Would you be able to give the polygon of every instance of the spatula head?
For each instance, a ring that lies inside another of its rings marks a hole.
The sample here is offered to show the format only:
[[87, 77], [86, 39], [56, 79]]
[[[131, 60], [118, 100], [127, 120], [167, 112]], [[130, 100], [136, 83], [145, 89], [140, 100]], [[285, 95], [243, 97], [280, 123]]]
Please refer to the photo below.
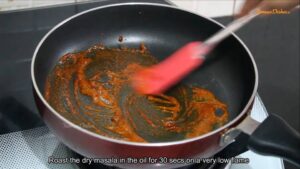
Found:
[[166, 59], [158, 64], [140, 71], [136, 73], [133, 77], [132, 85], [137, 92], [144, 94], [159, 94], [163, 92], [175, 84], [183, 78], [193, 70], [202, 64], [204, 60], [202, 56], [206, 55], [209, 50], [207, 46], [204, 47], [201, 42], [191, 42], [186, 45], [182, 47]]

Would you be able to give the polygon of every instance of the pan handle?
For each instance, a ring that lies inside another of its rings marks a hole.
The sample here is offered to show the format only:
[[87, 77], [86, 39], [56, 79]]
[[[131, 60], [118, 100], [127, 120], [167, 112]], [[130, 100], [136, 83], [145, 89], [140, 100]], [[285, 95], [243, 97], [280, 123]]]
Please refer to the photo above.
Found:
[[300, 134], [279, 116], [272, 114], [270, 114], [256, 129], [251, 135], [248, 141], [248, 148], [251, 150], [260, 154], [268, 155], [272, 155], [281, 157], [288, 161], [295, 164], [295, 165], [300, 166]]
[[300, 167], [300, 134], [279, 116], [273, 114], [269, 114], [269, 116], [261, 123], [251, 118], [249, 114], [240, 124], [235, 127], [230, 129], [222, 135], [221, 140], [221, 145], [227, 144], [231, 144], [235, 142], [235, 138], [242, 132], [249, 135], [248, 141], [245, 142], [247, 148], [257, 153], [264, 155], [268, 155], [277, 156], [282, 158]]

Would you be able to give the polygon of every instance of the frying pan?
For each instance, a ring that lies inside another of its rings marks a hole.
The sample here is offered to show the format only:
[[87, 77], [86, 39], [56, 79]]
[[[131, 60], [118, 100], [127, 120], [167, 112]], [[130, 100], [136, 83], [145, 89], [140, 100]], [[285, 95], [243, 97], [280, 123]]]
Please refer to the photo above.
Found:
[[248, 148], [260, 154], [279, 156], [295, 164], [300, 166], [300, 135], [279, 117], [272, 114], [262, 123], [257, 122], [249, 116], [258, 87], [258, 74], [255, 62], [250, 52], [244, 43], [234, 34], [219, 44], [216, 48], [207, 58], [210, 58], [202, 68], [195, 71], [183, 80], [182, 83], [198, 85], [211, 91], [222, 101], [226, 103], [230, 112], [229, 121], [226, 125], [206, 134], [193, 138], [176, 141], [149, 143], [137, 143], [109, 138], [91, 132], [71, 122], [55, 111], [45, 99], [43, 93], [47, 76], [57, 62], [59, 57], [67, 53], [83, 50], [100, 42], [109, 47], [119, 47], [118, 37], [122, 34], [125, 38], [123, 45], [137, 49], [141, 42], [145, 43], [151, 54], [161, 60], [168, 56], [178, 48], [188, 42], [195, 41], [203, 41], [224, 26], [215, 21], [175, 7], [152, 3], [122, 3], [98, 7], [82, 12], [61, 22], [46, 34], [37, 46], [32, 60], [31, 73], [36, 103], [46, 124], [59, 139], [70, 148], [81, 155], [88, 157], [106, 158], [113, 157], [131, 157], [136, 158], [151, 157], [157, 159], [156, 163], [130, 164], [112, 164], [120, 167], [131, 168], [145, 167], [150, 168], [167, 168], [178, 167], [185, 164], [172, 164], [163, 160], [170, 158], [199, 158], [210, 157], [234, 142], [235, 138], [242, 132], [250, 135], [247, 144]]

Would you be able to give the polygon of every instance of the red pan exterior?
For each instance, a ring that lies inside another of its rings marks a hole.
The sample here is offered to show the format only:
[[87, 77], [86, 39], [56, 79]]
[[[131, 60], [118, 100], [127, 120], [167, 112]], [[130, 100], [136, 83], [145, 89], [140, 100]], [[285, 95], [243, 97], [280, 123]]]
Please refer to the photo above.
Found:
[[[220, 139], [223, 133], [230, 128], [235, 126], [241, 122], [247, 115], [246, 113], [235, 123], [224, 129], [207, 137], [202, 138], [197, 140], [185, 143], [172, 145], [154, 146], [146, 146], [122, 144], [102, 139], [99, 138], [77, 129], [70, 125], [66, 123], [55, 115], [54, 113], [45, 106], [35, 92], [34, 93], [37, 105], [40, 111], [42, 117], [44, 121], [50, 129], [63, 143], [76, 152], [86, 157], [103, 158], [128, 158], [126, 157], [139, 158], [150, 157], [155, 158], [159, 161], [160, 157], [173, 158], [203, 158], [212, 156], [224, 148], [226, 146], [220, 146]], [[161, 165], [153, 164], [143, 164], [143, 166], [140, 164], [125, 164], [115, 164], [116, 166], [132, 168], [138, 168], [142, 167], [151, 168], [162, 167]], [[172, 168], [182, 166], [182, 164], [176, 164], [164, 165], [163, 168]], [[249, 109], [251, 110], [253, 103]], [[252, 104], [254, 101], [252, 99]]]

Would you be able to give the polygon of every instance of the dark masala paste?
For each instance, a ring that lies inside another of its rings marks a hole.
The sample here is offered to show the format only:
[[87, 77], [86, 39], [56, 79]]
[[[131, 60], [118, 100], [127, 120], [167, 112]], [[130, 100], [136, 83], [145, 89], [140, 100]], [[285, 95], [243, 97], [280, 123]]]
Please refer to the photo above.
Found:
[[141, 45], [141, 49], [129, 49], [125, 48], [119, 49], [110, 49], [100, 45], [96, 45], [87, 50], [76, 53], [68, 53], [61, 57], [56, 65], [48, 76], [45, 91], [45, 98], [56, 111], [75, 124], [93, 132], [101, 135], [113, 138], [136, 142], [161, 142], [179, 140], [198, 136], [209, 132], [225, 124], [228, 119], [228, 115], [227, 106], [221, 102], [209, 91], [199, 87], [184, 85], [179, 85], [164, 94], [158, 95], [142, 95], [135, 92], [131, 87], [131, 78], [133, 73], [158, 62], [146, 49], [144, 45]]

